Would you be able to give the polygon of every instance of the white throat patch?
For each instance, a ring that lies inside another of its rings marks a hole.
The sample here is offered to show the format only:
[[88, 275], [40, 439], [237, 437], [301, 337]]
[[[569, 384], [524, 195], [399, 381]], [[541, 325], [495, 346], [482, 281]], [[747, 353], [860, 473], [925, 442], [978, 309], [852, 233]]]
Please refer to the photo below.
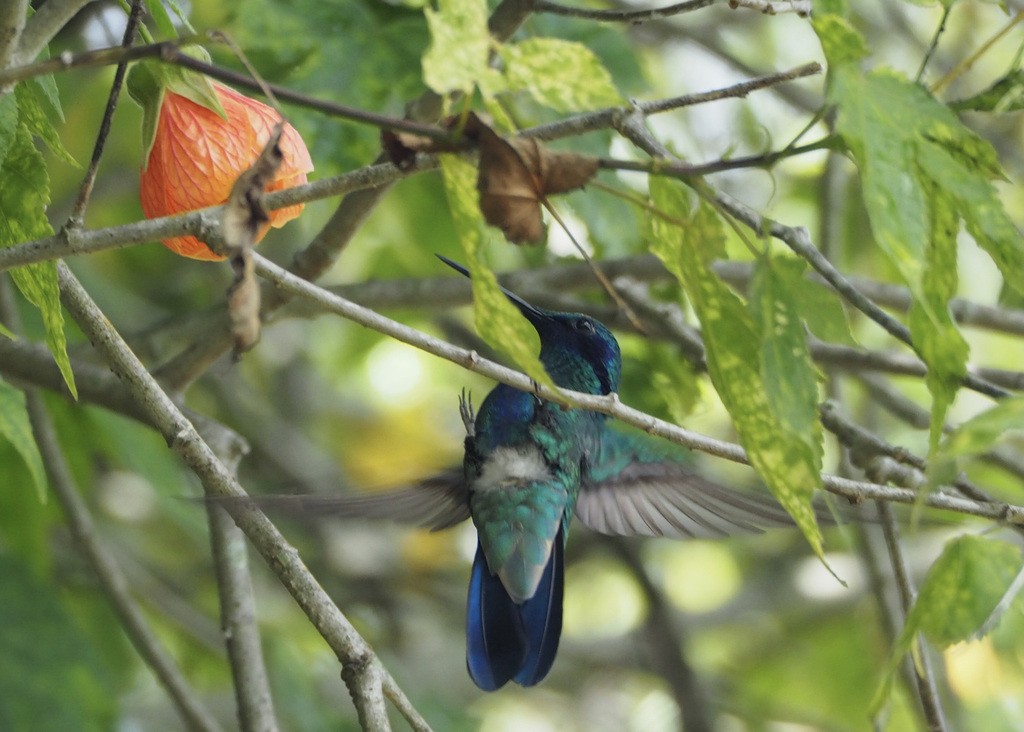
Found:
[[473, 484], [474, 490], [490, 490], [530, 482], [551, 481], [552, 475], [539, 449], [535, 446], [501, 447], [489, 455], [483, 465], [480, 477]]

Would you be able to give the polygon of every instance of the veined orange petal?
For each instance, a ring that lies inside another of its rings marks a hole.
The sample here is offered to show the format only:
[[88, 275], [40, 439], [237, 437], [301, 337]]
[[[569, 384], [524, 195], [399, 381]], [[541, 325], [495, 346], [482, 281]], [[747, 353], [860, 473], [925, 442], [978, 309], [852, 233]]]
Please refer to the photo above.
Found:
[[[274, 109], [220, 84], [213, 83], [213, 87], [227, 115], [227, 119], [221, 118], [217, 113], [167, 89], [160, 110], [154, 142], [147, 165], [140, 176], [140, 198], [144, 215], [149, 218], [176, 214], [225, 203], [236, 178], [255, 162], [280, 117]], [[303, 139], [291, 125], [286, 124], [282, 132], [281, 145], [283, 160], [274, 181], [265, 189], [270, 191], [305, 183], [313, 165]], [[197, 259], [223, 260], [195, 237], [190, 235], [162, 240], [163, 244], [177, 253]], [[278, 228], [301, 213], [303, 204], [271, 212], [270, 224]], [[264, 236], [268, 226], [257, 235], [257, 242]]]

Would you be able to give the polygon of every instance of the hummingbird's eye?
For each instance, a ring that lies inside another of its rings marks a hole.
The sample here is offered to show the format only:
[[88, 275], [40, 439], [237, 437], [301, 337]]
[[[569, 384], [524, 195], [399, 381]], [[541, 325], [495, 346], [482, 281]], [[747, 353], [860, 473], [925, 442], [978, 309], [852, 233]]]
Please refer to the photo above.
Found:
[[580, 318], [574, 322], [575, 329], [586, 334], [593, 334], [595, 330], [593, 323], [588, 319], [584, 318]]

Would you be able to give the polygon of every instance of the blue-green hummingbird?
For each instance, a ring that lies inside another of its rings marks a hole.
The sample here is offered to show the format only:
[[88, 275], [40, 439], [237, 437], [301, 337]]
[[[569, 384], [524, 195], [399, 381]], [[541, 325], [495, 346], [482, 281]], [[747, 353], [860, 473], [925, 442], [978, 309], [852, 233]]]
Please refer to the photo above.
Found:
[[[562, 406], [503, 384], [493, 387], [475, 413], [465, 393], [460, 400], [460, 410], [467, 432], [463, 465], [404, 489], [371, 496], [294, 496], [253, 498], [259, 506], [277, 505], [349, 517], [387, 518], [440, 531], [472, 518], [479, 539], [470, 579], [467, 615], [467, 664], [470, 676], [480, 689], [496, 690], [511, 680], [526, 687], [542, 681], [552, 666], [561, 636], [565, 541], [573, 516], [591, 529], [604, 534], [711, 538], [793, 524], [786, 511], [771, 498], [729, 489], [699, 477], [688, 468], [689, 450], [639, 432], [622, 429], [602, 413]], [[619, 345], [609, 328], [584, 314], [549, 311], [533, 306], [513, 293], [503, 290], [539, 333], [541, 362], [557, 386], [587, 394], [606, 395], [618, 391], [622, 363]], [[468, 277], [468, 270], [442, 256], [444, 262]]]

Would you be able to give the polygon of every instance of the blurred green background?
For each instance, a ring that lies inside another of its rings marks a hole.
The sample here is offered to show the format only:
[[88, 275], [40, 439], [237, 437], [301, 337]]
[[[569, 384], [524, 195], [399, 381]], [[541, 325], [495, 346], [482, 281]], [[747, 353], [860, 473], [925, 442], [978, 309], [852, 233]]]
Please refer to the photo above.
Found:
[[[552, 675], [540, 687], [482, 694], [465, 674], [463, 628], [466, 585], [475, 538], [468, 524], [438, 535], [366, 523], [285, 519], [278, 522], [341, 609], [358, 627], [426, 718], [439, 730], [673, 730], [682, 724], [671, 681], [656, 659], [666, 651], [692, 668], [722, 730], [869, 730], [868, 707], [890, 647], [870, 571], [857, 530], [828, 530], [829, 561], [848, 586], [832, 580], [795, 530], [720, 542], [614, 541], [577, 529], [569, 543], [564, 638]], [[240, 466], [240, 481], [252, 493], [388, 489], [460, 462], [463, 433], [456, 397], [463, 386], [481, 398], [493, 384], [457, 367], [338, 318], [285, 318], [268, 326], [258, 347], [236, 364], [224, 357], [185, 393], [185, 404], [239, 432], [253, 447]], [[8, 443], [0, 444], [0, 730], [165, 730], [181, 724], [160, 686], [132, 649], [67, 530], [55, 501], [38, 502], [23, 464]], [[204, 512], [184, 499], [201, 491], [156, 433], [103, 409], [47, 396], [60, 438], [104, 543], [114, 552], [160, 638], [228, 729], [236, 726], [231, 681], [218, 626], [218, 606]], [[185, 8], [194, 27], [226, 29], [267, 79], [330, 100], [394, 116], [423, 91], [420, 59], [430, 41], [420, 2], [206, 1]], [[809, 21], [794, 14], [767, 15], [722, 6], [634, 27], [536, 14], [520, 33], [580, 40], [601, 57], [623, 94], [644, 100], [709, 90], [822, 57]], [[185, 346], [205, 314], [222, 306], [230, 267], [182, 259], [153, 243], [68, 260], [84, 285], [149, 366], [157, 367]], [[770, 171], [738, 171], [713, 178], [713, 184], [778, 220], [808, 227], [843, 271], [894, 282], [890, 266], [872, 245], [852, 165], [836, 158], [830, 193], [822, 186], [827, 154], [791, 158]], [[282, 729], [318, 730], [359, 728], [335, 658], [266, 568], [253, 558], [260, 626]], [[400, 182], [373, 212], [322, 284], [449, 276], [432, 254], [460, 257], [439, 176], [430, 172]], [[695, 163], [782, 147], [807, 124], [821, 100], [823, 76], [751, 95], [677, 111], [651, 120], [657, 135]], [[936, 656], [948, 715], [957, 729], [1015, 730], [1024, 725], [1024, 621], [1011, 612], [992, 635]], [[704, 433], [733, 439], [724, 410], [704, 378], [695, 382], [677, 348], [622, 331], [625, 402]], [[85, 225], [95, 228], [139, 220], [140, 111], [124, 98], [115, 117]], [[913, 75], [941, 15], [941, 7], [889, 2], [857, 2], [855, 22], [871, 43], [873, 61]], [[640, 213], [618, 197], [592, 189], [558, 202], [599, 259], [644, 252]], [[370, 164], [379, 150], [377, 130], [288, 107], [322, 178]], [[76, 160], [88, 161], [114, 69], [98, 67], [57, 75], [67, 121], [58, 129]], [[947, 69], [1007, 21], [997, 5], [964, 1], [954, 8], [934, 64]], [[77, 51], [120, 43], [125, 14], [116, 3], [95, 2], [80, 13], [50, 48]], [[267, 236], [259, 252], [284, 265], [319, 231], [338, 203], [330, 199], [309, 204], [301, 218]], [[838, 380], [848, 410], [892, 442], [925, 453], [928, 438], [870, 404], [856, 380]], [[1020, 115], [967, 115], [966, 122], [996, 145], [1011, 182], [1022, 174]], [[426, 304], [387, 311], [386, 315], [436, 335], [475, 345], [467, 314]], [[1019, 31], [973, 66], [952, 89], [953, 97], [975, 93], [1005, 71], [1021, 41]], [[962, 295], [993, 304], [995, 269], [970, 242], [962, 243]], [[576, 256], [555, 231], [547, 249], [493, 248], [487, 256], [499, 271]], [[989, 332], [969, 331], [974, 361], [999, 368], [1019, 366], [1020, 341]], [[77, 192], [82, 172], [49, 156], [53, 226], [60, 229]], [[906, 551], [919, 578], [952, 530], [949, 526], [907, 530]], [[622, 157], [635, 153], [607, 131], [563, 143], [566, 148]], [[882, 728], [908, 731], [920, 723], [899, 683]], [[755, 484], [751, 471], [701, 458], [701, 472], [736, 485]], [[1021, 486], [982, 466], [976, 476], [1011, 502], [1022, 502]], [[522, 126], [553, 118], [550, 112], [520, 99], [515, 108]], [[1021, 187], [1007, 182], [999, 190], [1018, 224], [1024, 210]], [[69, 322], [74, 357], [94, 361], [89, 346]], [[926, 406], [923, 383], [896, 378], [902, 392]], [[956, 420], [974, 413], [982, 402], [967, 394], [954, 405]], [[853, 323], [866, 346], [887, 345], [877, 330]], [[223, 47], [211, 47], [215, 62], [240, 67]], [[638, 180], [624, 174], [604, 179], [624, 189]], [[38, 317], [26, 306], [27, 329], [39, 338]], [[830, 445], [825, 467], [834, 472], [839, 451]]]

